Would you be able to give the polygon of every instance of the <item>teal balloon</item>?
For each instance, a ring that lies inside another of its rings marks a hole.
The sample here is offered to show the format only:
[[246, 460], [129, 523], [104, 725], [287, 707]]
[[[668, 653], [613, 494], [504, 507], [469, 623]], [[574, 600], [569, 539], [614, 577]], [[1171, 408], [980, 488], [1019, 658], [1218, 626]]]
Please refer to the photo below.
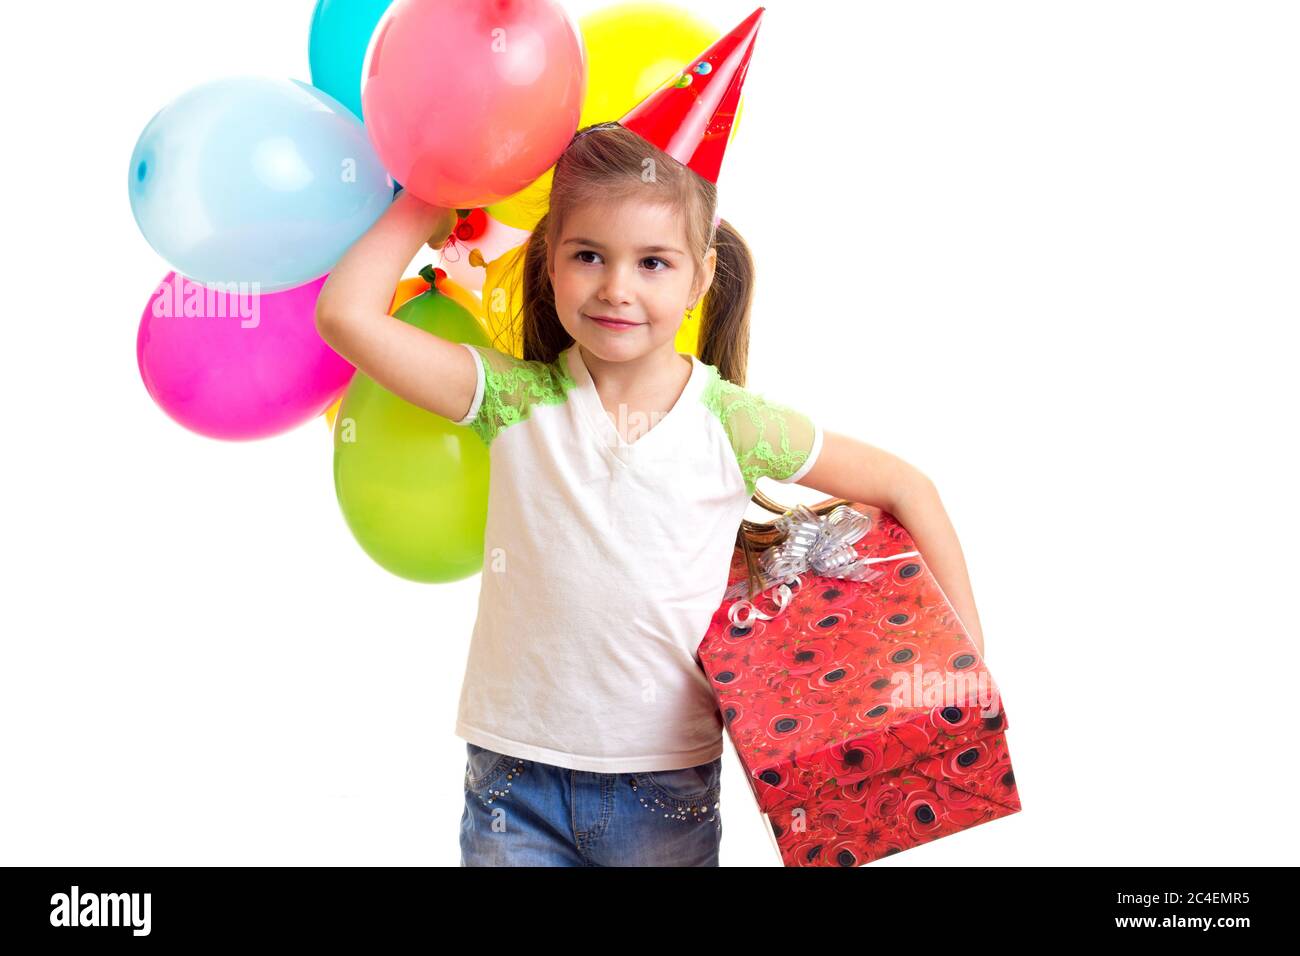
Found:
[[381, 17], [391, 4], [393, 0], [318, 0], [313, 14], [309, 40], [309, 63], [313, 85], [327, 92], [348, 107], [359, 119], [363, 118], [361, 95], [363, 63], [370, 39]]
[[210, 82], [186, 92], [154, 116], [139, 137], [129, 162], [128, 187], [131, 207], [140, 230], [156, 252], [181, 274], [204, 283], [258, 282], [261, 292], [277, 291], [305, 284], [330, 271], [345, 251], [380, 217], [393, 200], [393, 183], [371, 145], [364, 126], [345, 106], [323, 91], [296, 80], [242, 76]]

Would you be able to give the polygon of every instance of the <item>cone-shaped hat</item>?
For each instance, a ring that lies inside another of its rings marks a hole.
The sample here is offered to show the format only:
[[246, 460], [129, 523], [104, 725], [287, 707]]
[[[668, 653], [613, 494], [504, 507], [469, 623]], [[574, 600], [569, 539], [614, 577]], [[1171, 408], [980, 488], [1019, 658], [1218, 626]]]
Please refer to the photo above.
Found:
[[681, 72], [668, 81], [619, 120], [619, 124], [639, 135], [716, 185], [723, 158], [730, 136], [759, 25], [765, 8], [759, 7], [734, 29], [714, 43]]

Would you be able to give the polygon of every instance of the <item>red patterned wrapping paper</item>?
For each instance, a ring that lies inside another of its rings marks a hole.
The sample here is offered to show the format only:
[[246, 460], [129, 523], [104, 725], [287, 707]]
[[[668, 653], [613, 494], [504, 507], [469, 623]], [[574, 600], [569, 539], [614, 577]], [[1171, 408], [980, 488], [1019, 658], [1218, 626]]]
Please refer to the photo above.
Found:
[[[728, 613], [735, 600], [723, 600], [698, 650], [699, 661], [716, 694], [725, 724], [785, 866], [857, 866], [1021, 810], [1005, 735], [1008, 725], [997, 689], [976, 649], [921, 556], [872, 565], [884, 574], [864, 583], [804, 574], [787, 608], [769, 622], [758, 618], [747, 627], [733, 626]], [[891, 515], [873, 506], [854, 503], [850, 506], [871, 518], [871, 531], [854, 545], [862, 557], [884, 557], [916, 549], [911, 537]], [[744, 554], [736, 550], [729, 582], [745, 577]], [[777, 610], [771, 601], [761, 597], [757, 608], [771, 615]]]

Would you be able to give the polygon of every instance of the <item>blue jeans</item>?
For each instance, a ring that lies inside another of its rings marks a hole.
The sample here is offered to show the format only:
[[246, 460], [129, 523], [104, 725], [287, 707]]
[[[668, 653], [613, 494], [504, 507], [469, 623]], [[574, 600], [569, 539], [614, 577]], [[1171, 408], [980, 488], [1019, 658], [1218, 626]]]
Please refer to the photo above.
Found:
[[460, 825], [461, 866], [717, 866], [721, 827], [719, 807], [721, 758], [695, 767], [666, 771], [626, 773], [601, 773], [575, 770], [506, 755], [467, 742], [465, 806]]

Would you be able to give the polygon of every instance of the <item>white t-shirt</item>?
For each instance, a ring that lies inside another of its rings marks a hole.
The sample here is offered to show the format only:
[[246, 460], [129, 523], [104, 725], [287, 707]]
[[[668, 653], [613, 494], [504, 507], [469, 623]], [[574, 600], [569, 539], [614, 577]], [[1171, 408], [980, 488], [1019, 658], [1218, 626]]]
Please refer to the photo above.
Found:
[[716, 368], [691, 355], [691, 378], [672, 409], [628, 445], [605, 410], [576, 343], [550, 363], [522, 360], [488, 347], [466, 345], [477, 361], [478, 381], [473, 402], [460, 424], [473, 428], [489, 447], [490, 480], [480, 597], [454, 733], [473, 744], [510, 755], [578, 770], [611, 773], [681, 769], [710, 761], [722, 754], [723, 719], [695, 653], [725, 592], [736, 535], [759, 476], [792, 483], [807, 474], [821, 450], [823, 430], [807, 417], [720, 378]]

